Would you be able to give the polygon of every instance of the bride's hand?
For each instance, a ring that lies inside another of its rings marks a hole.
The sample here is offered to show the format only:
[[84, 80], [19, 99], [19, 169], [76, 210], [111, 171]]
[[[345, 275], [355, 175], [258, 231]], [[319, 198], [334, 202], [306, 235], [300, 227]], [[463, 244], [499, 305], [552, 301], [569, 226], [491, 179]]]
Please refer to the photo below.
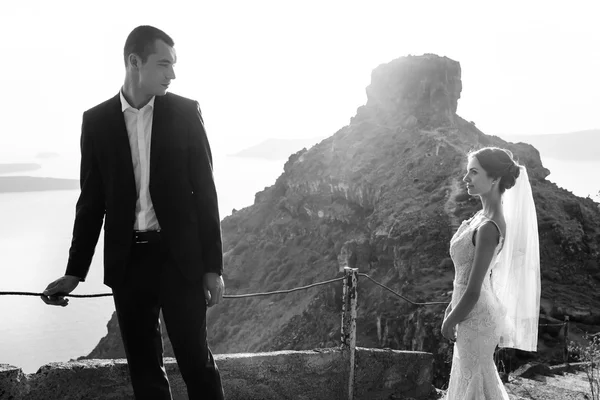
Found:
[[441, 330], [442, 336], [451, 341], [455, 341], [456, 339], [456, 325], [453, 325], [450, 323], [448, 318], [445, 318], [443, 322]]

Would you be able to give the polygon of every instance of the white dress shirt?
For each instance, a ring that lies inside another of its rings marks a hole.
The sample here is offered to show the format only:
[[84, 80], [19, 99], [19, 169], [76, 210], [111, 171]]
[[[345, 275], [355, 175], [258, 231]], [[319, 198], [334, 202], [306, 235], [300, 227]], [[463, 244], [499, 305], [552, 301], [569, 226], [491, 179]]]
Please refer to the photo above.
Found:
[[135, 180], [137, 193], [136, 210], [136, 218], [134, 224], [134, 229], [142, 231], [159, 230], [160, 228], [154, 209], [149, 190], [150, 156], [153, 115], [155, 96], [143, 107], [139, 110], [132, 107], [125, 98], [121, 89], [120, 94], [121, 105], [130, 144]]

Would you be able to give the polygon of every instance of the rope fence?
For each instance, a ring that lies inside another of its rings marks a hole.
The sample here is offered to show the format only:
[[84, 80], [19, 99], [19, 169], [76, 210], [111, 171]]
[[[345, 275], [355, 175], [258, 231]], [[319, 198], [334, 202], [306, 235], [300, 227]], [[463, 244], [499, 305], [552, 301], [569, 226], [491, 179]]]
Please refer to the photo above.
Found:
[[[340, 277], [328, 280], [290, 289], [265, 292], [243, 294], [223, 295], [223, 298], [228, 298], [233, 299], [266, 296], [291, 293], [297, 291], [304, 290], [319, 286], [341, 281], [345, 279], [344, 277]], [[417, 302], [413, 301], [374, 279], [364, 273], [358, 273], [358, 276], [363, 276], [375, 284], [383, 288], [398, 297], [409, 303], [417, 306], [436, 305], [441, 304], [446, 305], [450, 303], [446, 302]], [[112, 293], [102, 293], [98, 294], [59, 294], [59, 296], [77, 298], [88, 298], [109, 297], [113, 295]], [[43, 296], [43, 293], [35, 292], [13, 291], [0, 291], [0, 295], [29, 296], [34, 296], [38, 297]]]
[[[348, 380], [348, 399], [352, 400], [354, 391], [354, 366], [356, 342], [357, 299], [358, 289], [358, 277], [363, 277], [401, 299], [415, 306], [446, 305], [450, 303], [446, 302], [415, 302], [372, 278], [367, 274], [358, 272], [357, 268], [344, 268], [344, 276], [294, 288], [274, 291], [242, 294], [222, 295], [226, 299], [236, 299], [286, 294], [319, 286], [327, 285], [344, 280], [341, 328], [341, 344], [342, 348], [348, 356], [349, 369]], [[564, 326], [564, 353], [565, 363], [568, 358], [568, 351], [569, 317], [565, 315], [565, 321], [561, 323], [555, 323], [539, 324], [540, 327]], [[87, 298], [110, 297], [113, 293], [100, 293], [98, 294], [57, 294], [60, 296], [78, 298]], [[0, 291], [0, 296], [43, 296], [43, 293], [18, 291]]]

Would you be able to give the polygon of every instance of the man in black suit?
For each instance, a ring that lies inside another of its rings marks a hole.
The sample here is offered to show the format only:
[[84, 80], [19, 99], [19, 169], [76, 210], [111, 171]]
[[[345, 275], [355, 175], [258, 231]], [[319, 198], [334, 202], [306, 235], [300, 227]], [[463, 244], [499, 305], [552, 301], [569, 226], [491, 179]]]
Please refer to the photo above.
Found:
[[104, 219], [104, 281], [112, 290], [135, 396], [139, 399], [171, 399], [170, 389], [163, 363], [163, 351], [159, 311], [162, 311], [169, 336], [190, 399], [223, 399], [220, 375], [207, 343], [206, 332], [206, 309], [221, 300], [224, 292], [221, 232], [217, 198], [212, 172], [212, 157], [198, 103], [167, 92], [170, 82], [175, 79], [174, 66], [176, 59], [173, 40], [164, 32], [151, 26], [140, 26], [131, 31], [124, 48], [126, 71], [125, 82], [119, 94], [84, 113], [81, 140], [81, 192], [77, 205], [72, 241], [65, 275], [48, 285], [42, 298], [47, 304], [65, 306], [69, 303], [63, 296], [70, 293], [87, 275]]

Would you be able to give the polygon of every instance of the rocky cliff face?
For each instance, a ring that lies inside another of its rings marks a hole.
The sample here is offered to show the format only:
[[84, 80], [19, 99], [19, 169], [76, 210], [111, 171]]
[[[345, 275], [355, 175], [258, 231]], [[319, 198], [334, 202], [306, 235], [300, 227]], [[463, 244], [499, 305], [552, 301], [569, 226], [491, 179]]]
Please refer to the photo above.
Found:
[[[272, 186], [256, 194], [255, 204], [223, 219], [226, 285], [228, 294], [260, 292], [289, 288], [336, 277], [344, 266], [354, 267], [415, 301], [450, 301], [454, 271], [448, 252], [450, 238], [462, 220], [468, 218], [480, 208], [479, 200], [468, 195], [461, 180], [466, 165], [465, 154], [471, 149], [492, 145], [509, 148], [528, 169], [537, 207], [541, 246], [543, 303], [542, 322], [560, 320], [568, 314], [584, 329], [597, 330], [600, 323], [599, 266], [600, 213], [597, 202], [577, 197], [545, 179], [549, 172], [541, 163], [538, 151], [530, 145], [509, 143], [484, 133], [455, 113], [462, 88], [460, 64], [443, 56], [403, 57], [375, 68], [367, 90], [368, 100], [345, 127], [313, 147], [290, 156], [281, 175]], [[217, 353], [296, 349], [335, 346], [339, 343], [341, 299], [340, 283], [285, 295], [242, 299], [228, 299], [208, 313], [212, 349]], [[358, 293], [358, 346], [432, 351], [438, 359], [439, 377], [448, 372], [449, 348], [439, 333], [445, 306], [415, 307], [361, 278]], [[558, 330], [540, 328], [540, 357], [550, 359], [561, 352]], [[103, 356], [96, 349], [90, 356]]]

